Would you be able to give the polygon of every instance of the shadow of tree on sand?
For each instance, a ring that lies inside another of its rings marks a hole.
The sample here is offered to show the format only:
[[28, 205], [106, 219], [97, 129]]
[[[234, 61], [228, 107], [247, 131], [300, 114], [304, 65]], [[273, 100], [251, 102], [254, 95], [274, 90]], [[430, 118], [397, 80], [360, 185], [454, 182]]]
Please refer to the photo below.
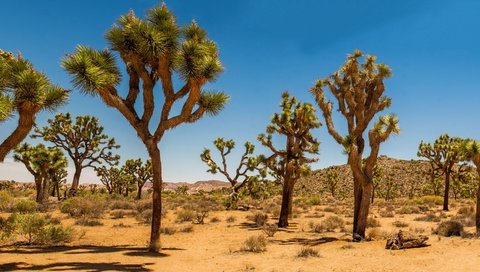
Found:
[[154, 271], [154, 270], [144, 267], [145, 265], [149, 265], [154, 263], [142, 264], [122, 264], [118, 262], [113, 262], [109, 263], [105, 262], [101, 263], [77, 262], [59, 262], [48, 264], [40, 265], [36, 265], [28, 264], [24, 262], [13, 262], [0, 265], [0, 271], [12, 271], [16, 270], [33, 271], [43, 270], [54, 271], [90, 271], [94, 272], [107, 271]]
[[[0, 248], [0, 255], [9, 254], [44, 254], [53, 253], [76, 254], [98, 254], [119, 253], [127, 256], [144, 257], [152, 257], [156, 258], [170, 256], [164, 252], [176, 250], [186, 250], [181, 248], [163, 248], [161, 253], [155, 253], [149, 252], [143, 247], [115, 246], [79, 245], [81, 246], [35, 247], [8, 247]], [[23, 262], [15, 262], [0, 264], [0, 271], [24, 270], [25, 271], [39, 270], [60, 271], [74, 271], [78, 270], [91, 271], [142, 271], [154, 271], [145, 267], [154, 263], [131, 263], [109, 262], [93, 262], [58, 262], [47, 264], [30, 264]], [[108, 259], [109, 255], [104, 258]]]
[[303, 245], [314, 246], [331, 242], [337, 241], [340, 239], [333, 237], [323, 237], [310, 239], [306, 238], [301, 238], [298, 237], [294, 238], [286, 239], [282, 240], [278, 239], [269, 240], [273, 243], [276, 243], [282, 245], [286, 245], [299, 244]]

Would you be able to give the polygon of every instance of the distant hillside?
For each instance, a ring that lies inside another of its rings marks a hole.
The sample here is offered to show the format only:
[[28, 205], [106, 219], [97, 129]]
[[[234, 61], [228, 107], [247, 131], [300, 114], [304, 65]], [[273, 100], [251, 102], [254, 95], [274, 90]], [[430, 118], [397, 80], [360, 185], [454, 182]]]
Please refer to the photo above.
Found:
[[[384, 156], [379, 156], [378, 163], [384, 174], [384, 179], [388, 179], [394, 182], [398, 187], [398, 192], [401, 196], [406, 197], [410, 194], [418, 195], [422, 189], [424, 184], [428, 182], [428, 171], [430, 167], [428, 161], [416, 160], [403, 160], [391, 158]], [[326, 176], [327, 170], [332, 169], [337, 173], [340, 179], [339, 184], [337, 187], [344, 194], [353, 195], [353, 180], [350, 167], [346, 165], [332, 166], [324, 169], [316, 170], [308, 177], [300, 179], [296, 184], [295, 189], [297, 195], [309, 196], [330, 195], [325, 185]]]
[[[197, 192], [201, 190], [208, 192], [213, 190], [226, 187], [230, 187], [230, 183], [217, 180], [209, 180], [205, 181], [198, 181], [194, 183], [178, 182], [164, 182], [164, 189], [167, 190], [174, 190], [180, 186], [185, 185], [187, 185], [189, 188], [188, 192], [192, 193]], [[149, 188], [151, 188], [152, 184], [153, 183], [147, 183], [144, 188], [145, 190]]]

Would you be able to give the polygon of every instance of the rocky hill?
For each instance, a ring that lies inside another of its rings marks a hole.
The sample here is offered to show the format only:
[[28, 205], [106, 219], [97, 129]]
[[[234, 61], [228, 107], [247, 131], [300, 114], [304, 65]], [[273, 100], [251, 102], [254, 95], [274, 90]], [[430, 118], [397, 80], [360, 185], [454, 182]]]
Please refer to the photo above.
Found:
[[[180, 186], [185, 185], [187, 185], [189, 189], [188, 191], [189, 193], [193, 193], [197, 192], [201, 190], [208, 192], [217, 189], [226, 187], [230, 187], [230, 183], [222, 181], [216, 180], [209, 180], [205, 181], [198, 181], [194, 183], [178, 182], [164, 182], [164, 190], [171, 190], [173, 191]], [[150, 183], [146, 183], [144, 189], [145, 190], [149, 188], [150, 188], [152, 184]]]
[[[399, 196], [406, 197], [410, 195], [417, 195], [428, 186], [429, 180], [428, 171], [431, 167], [427, 161], [417, 160], [403, 160], [391, 158], [384, 156], [380, 156], [378, 160], [378, 165], [382, 172], [381, 180], [387, 180], [392, 183], [395, 188], [396, 192]], [[346, 165], [333, 166], [315, 171], [308, 177], [302, 178], [297, 182], [295, 187], [297, 195], [308, 196], [330, 195], [326, 182], [326, 173], [330, 170], [336, 173], [340, 179], [337, 187], [338, 195], [346, 195], [351, 196], [353, 193], [353, 180], [350, 168]]]

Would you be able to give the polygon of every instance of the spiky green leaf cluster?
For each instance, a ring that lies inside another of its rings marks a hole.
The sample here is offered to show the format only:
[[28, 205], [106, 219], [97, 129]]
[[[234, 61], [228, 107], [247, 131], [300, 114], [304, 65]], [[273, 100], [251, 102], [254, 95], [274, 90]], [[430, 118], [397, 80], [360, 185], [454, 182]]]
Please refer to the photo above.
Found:
[[34, 69], [33, 65], [20, 56], [15, 56], [11, 53], [0, 50], [0, 122], [5, 120], [9, 117], [16, 111], [29, 109], [30, 114], [35, 114], [40, 111], [45, 110], [54, 110], [64, 104], [68, 99], [68, 91], [50, 82], [46, 75]]
[[[282, 109], [282, 113], [275, 113], [271, 121], [266, 130], [267, 134], [260, 134], [257, 138], [262, 144], [270, 149], [273, 154], [268, 157], [263, 157], [263, 162], [271, 171], [274, 176], [281, 177], [285, 175], [287, 167], [292, 167], [297, 178], [303, 175], [309, 174], [310, 170], [309, 163], [315, 162], [317, 158], [310, 158], [305, 155], [310, 154], [318, 154], [320, 142], [312, 135], [311, 130], [320, 127], [321, 125], [316, 116], [315, 109], [311, 104], [298, 102], [296, 98], [288, 94], [287, 92], [282, 93], [282, 101], [280, 105]], [[286, 144], [285, 148], [276, 148], [272, 141], [272, 137], [275, 133], [287, 138]]]

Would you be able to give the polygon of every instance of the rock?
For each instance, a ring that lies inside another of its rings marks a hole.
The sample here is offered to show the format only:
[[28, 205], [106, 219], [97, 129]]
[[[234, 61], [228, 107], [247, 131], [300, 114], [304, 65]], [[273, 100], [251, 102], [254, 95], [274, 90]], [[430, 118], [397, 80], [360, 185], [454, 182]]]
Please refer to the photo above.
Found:
[[397, 235], [394, 236], [388, 239], [387, 238], [386, 249], [398, 250], [400, 249], [415, 248], [428, 246], [429, 245], [425, 242], [428, 240], [428, 237], [423, 235], [418, 235], [408, 232], [404, 232], [400, 230]]

